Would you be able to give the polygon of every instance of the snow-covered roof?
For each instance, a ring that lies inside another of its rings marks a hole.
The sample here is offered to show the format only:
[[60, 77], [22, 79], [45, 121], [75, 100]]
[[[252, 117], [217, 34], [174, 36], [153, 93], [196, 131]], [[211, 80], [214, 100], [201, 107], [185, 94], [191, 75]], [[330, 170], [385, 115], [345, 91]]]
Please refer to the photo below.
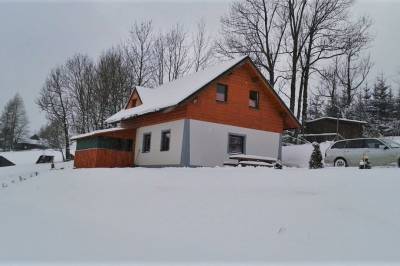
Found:
[[27, 138], [23, 138], [23, 139], [17, 142], [20, 144], [24, 144], [39, 145], [43, 145], [43, 140], [39, 140]]
[[126, 130], [126, 128], [114, 127], [116, 128], [111, 128], [99, 130], [97, 130], [87, 133], [73, 136], [71, 139], [71, 140], [75, 140], [87, 137], [98, 135], [104, 133], [114, 132], [117, 131]]
[[105, 123], [112, 123], [127, 119], [144, 114], [158, 111], [162, 109], [177, 105], [191, 95], [239, 63], [244, 60], [248, 56], [244, 56], [224, 62], [181, 78], [164, 84], [156, 88], [148, 88], [137, 86], [136, 89], [142, 102], [141, 105], [131, 108], [122, 110], [107, 119]]
[[[344, 122], [358, 123], [363, 124], [367, 124], [367, 122], [366, 121], [354, 120], [342, 118], [339, 118], [339, 121]], [[337, 118], [333, 117], [321, 117], [316, 119], [305, 121], [308, 123], [314, 122], [327, 119], [330, 120], [337, 120]]]

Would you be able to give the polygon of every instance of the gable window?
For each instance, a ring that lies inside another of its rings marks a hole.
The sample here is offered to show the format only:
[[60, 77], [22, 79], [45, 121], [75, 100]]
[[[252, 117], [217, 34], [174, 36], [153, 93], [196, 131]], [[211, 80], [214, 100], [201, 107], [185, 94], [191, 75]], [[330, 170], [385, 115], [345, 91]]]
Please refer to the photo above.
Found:
[[244, 154], [245, 152], [245, 136], [241, 135], [229, 134], [228, 147], [228, 153], [231, 154]]
[[217, 84], [216, 99], [216, 101], [221, 102], [227, 102], [227, 97], [228, 89], [227, 85], [221, 84]]
[[133, 107], [136, 107], [137, 103], [137, 99], [132, 99], [131, 101], [131, 105], [129, 106]]
[[257, 91], [250, 91], [249, 94], [249, 105], [250, 107], [258, 109], [259, 107], [259, 92]]
[[143, 153], [150, 152], [151, 142], [151, 133], [147, 133], [143, 134], [142, 153], [143, 151]]
[[170, 147], [170, 138], [171, 134], [170, 130], [164, 130], [166, 131], [162, 131], [161, 136], [161, 149], [159, 150], [164, 151], [168, 151]]

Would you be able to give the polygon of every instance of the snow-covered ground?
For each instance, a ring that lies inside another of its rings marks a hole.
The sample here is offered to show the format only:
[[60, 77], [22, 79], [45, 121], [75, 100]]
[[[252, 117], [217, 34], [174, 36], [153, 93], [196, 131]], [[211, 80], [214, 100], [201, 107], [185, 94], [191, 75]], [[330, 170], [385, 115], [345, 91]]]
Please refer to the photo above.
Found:
[[[311, 143], [307, 143], [309, 144], [296, 145], [284, 146], [282, 148], [282, 161], [285, 166], [294, 167], [304, 168], [308, 168], [309, 162], [313, 149], [313, 147]], [[333, 142], [325, 142], [320, 144], [320, 147], [323, 158], [325, 156], [325, 152]]]
[[0, 264], [35, 262], [41, 264], [101, 262], [110, 265], [133, 262], [142, 265], [146, 262], [188, 265], [189, 263], [232, 262], [243, 265], [254, 263], [317, 263], [363, 263], [368, 262], [381, 265], [385, 262], [400, 263], [400, 210], [399, 199], [400, 176], [398, 168], [380, 168], [368, 170], [361, 170], [354, 168], [312, 170], [292, 168], [281, 170], [258, 168], [175, 168], [153, 169], [138, 168], [122, 169], [87, 169], [73, 170], [70, 163], [65, 170], [40, 169], [38, 176], [15, 182], [6, 188], [0, 188]]
[[56, 166], [59, 168], [63, 167], [62, 158], [62, 154], [58, 151], [52, 150], [36, 150], [20, 151], [4, 152], [0, 152], [0, 155], [3, 156], [15, 164], [15, 166], [7, 167], [0, 167], [0, 188], [12, 184], [21, 180], [37, 176], [40, 172], [45, 171], [50, 169], [50, 164], [35, 164], [40, 155], [53, 155]]

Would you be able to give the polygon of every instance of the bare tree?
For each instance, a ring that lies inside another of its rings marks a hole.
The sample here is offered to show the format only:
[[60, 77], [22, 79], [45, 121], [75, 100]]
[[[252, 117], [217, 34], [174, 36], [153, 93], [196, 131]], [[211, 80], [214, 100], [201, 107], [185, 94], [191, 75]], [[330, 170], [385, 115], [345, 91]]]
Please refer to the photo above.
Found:
[[335, 58], [333, 64], [320, 72], [321, 79], [320, 80], [320, 84], [316, 95], [323, 97], [328, 99], [328, 105], [329, 110], [325, 110], [329, 116], [337, 115], [339, 106], [340, 83], [337, 72], [338, 68], [338, 58]]
[[363, 17], [355, 23], [351, 23], [341, 41], [344, 43], [344, 52], [339, 65], [337, 73], [342, 86], [345, 88], [347, 97], [346, 102], [347, 107], [351, 104], [354, 94], [361, 86], [365, 81], [372, 66], [372, 63], [369, 55], [363, 57], [363, 52], [368, 46], [371, 39], [368, 31], [372, 23], [370, 19], [366, 17]]
[[308, 37], [308, 33], [304, 29], [304, 23], [307, 5], [308, 0], [287, 0], [284, 5], [288, 13], [289, 27], [289, 32], [288, 36], [286, 40], [286, 49], [290, 56], [290, 109], [293, 113], [295, 111], [297, 84], [298, 64], [305, 44]]
[[67, 60], [66, 65], [65, 63], [66, 77], [65, 84], [69, 90], [69, 93], [71, 97], [73, 110], [72, 123], [74, 130], [78, 133], [86, 133], [96, 128], [90, 116], [94, 114], [92, 110], [94, 104], [93, 101], [93, 97], [96, 92], [96, 76], [95, 67], [93, 61], [88, 56], [79, 54]]
[[63, 148], [65, 145], [65, 140], [63, 137], [63, 126], [58, 121], [54, 121], [52, 122], [51, 122], [45, 126], [41, 127], [38, 134], [41, 139], [45, 140], [47, 146], [51, 148], [59, 151], [62, 155], [63, 161], [65, 161], [65, 156], [63, 152]]
[[17, 93], [12, 99], [7, 102], [5, 107], [0, 117], [0, 133], [2, 137], [2, 150], [13, 150], [15, 146], [21, 139], [27, 135], [28, 131], [28, 121], [23, 101], [20, 95]]
[[157, 37], [155, 39], [153, 45], [152, 54], [153, 74], [153, 83], [156, 85], [162, 85], [164, 81], [165, 64], [166, 48], [166, 43], [165, 36], [161, 33], [159, 33]]
[[60, 66], [53, 69], [50, 73], [45, 83], [40, 92], [39, 98], [37, 99], [37, 103], [41, 110], [45, 111], [49, 121], [62, 125], [62, 129], [63, 135], [65, 142], [65, 152], [66, 160], [69, 160], [71, 158], [70, 153], [70, 143], [69, 139], [70, 129], [70, 123], [72, 115], [73, 103], [67, 86], [66, 85], [66, 72], [65, 67]]
[[97, 128], [102, 128], [106, 127], [104, 122], [108, 117], [124, 108], [126, 103], [126, 101], [134, 87], [134, 80], [132, 77], [130, 69], [127, 65], [126, 61], [124, 58], [123, 51], [119, 48], [113, 48], [108, 50], [100, 56], [96, 68], [96, 73], [97, 91], [93, 98], [93, 101], [96, 106], [95, 114], [98, 116], [95, 119], [97, 124]]
[[166, 34], [165, 41], [166, 48], [165, 53], [165, 67], [168, 79], [168, 81], [174, 80], [182, 76], [188, 72], [191, 67], [191, 63], [188, 57], [189, 55], [189, 48], [188, 44], [187, 35], [183, 28], [180, 24], [177, 24]]
[[233, 57], [238, 54], [241, 55], [249, 55], [260, 69], [268, 73], [270, 83], [273, 87], [280, 77], [277, 73], [277, 67], [283, 53], [283, 40], [288, 24], [286, 10], [279, 0], [245, 0], [235, 2], [231, 5], [229, 15], [221, 19], [222, 27], [222, 39], [216, 43], [216, 50], [218, 53], [228, 57]]
[[153, 71], [152, 66], [152, 60], [151, 62], [152, 52], [153, 39], [152, 30], [152, 21], [144, 21], [140, 23], [135, 22], [135, 23], [130, 33], [130, 38], [129, 42], [125, 44], [126, 57], [128, 60], [129, 66], [132, 71], [133, 77], [134, 78], [133, 83], [139, 86], [144, 86], [148, 85], [151, 81], [151, 76]]
[[319, 61], [335, 58], [343, 53], [342, 43], [338, 41], [343, 33], [343, 30], [346, 26], [346, 21], [348, 17], [348, 11], [353, 1], [351, 0], [315, 0], [308, 3], [308, 6], [304, 21], [304, 30], [307, 37], [306, 42], [300, 57], [301, 73], [301, 78], [298, 98], [297, 111], [297, 117], [300, 118], [300, 111], [303, 123], [307, 120], [308, 98], [308, 90], [310, 77], [313, 69]]
[[197, 24], [197, 30], [195, 35], [193, 38], [193, 52], [194, 60], [193, 65], [195, 73], [196, 72], [200, 70], [205, 68], [208, 64], [211, 58], [212, 54], [211, 40], [209, 35], [207, 34], [206, 29], [206, 25], [204, 19], [201, 19]]

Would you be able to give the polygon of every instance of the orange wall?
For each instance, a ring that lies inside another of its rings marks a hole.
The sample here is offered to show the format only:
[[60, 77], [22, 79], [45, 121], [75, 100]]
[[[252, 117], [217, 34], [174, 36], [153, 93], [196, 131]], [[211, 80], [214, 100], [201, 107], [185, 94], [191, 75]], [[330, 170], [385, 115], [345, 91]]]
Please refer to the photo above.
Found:
[[[231, 75], [227, 75], [214, 82], [204, 89], [198, 94], [196, 104], [193, 100], [188, 103], [187, 112], [187, 117], [193, 119], [242, 127], [281, 133], [283, 130], [283, 118], [278, 111], [280, 109], [273, 100], [272, 94], [267, 91], [264, 84], [257, 79], [248, 65], [244, 65], [234, 70]], [[216, 102], [216, 89], [217, 83], [228, 85], [228, 97], [227, 102]], [[259, 91], [259, 109], [249, 108], [249, 94], [250, 90]]]
[[[230, 74], [223, 76], [216, 81], [212, 83], [198, 93], [187, 100], [186, 103], [174, 108], [167, 112], [160, 112], [143, 115], [139, 117], [120, 122], [122, 127], [135, 128], [187, 118], [248, 128], [281, 133], [284, 127], [281, 108], [274, 99], [274, 95], [265, 87], [266, 85], [259, 78], [251, 68], [249, 63], [237, 68]], [[228, 101], [225, 103], [216, 102], [216, 87], [217, 83], [228, 84]], [[254, 90], [259, 92], [259, 110], [249, 107], [249, 90]]]
[[88, 149], [86, 150], [79, 150], [75, 152], [74, 166], [77, 168], [89, 168], [102, 167], [106, 168], [113, 167], [132, 167], [134, 163], [134, 157], [133, 152], [119, 151], [104, 149]]
[[173, 121], [183, 119], [187, 117], [187, 109], [186, 105], [181, 105], [168, 112], [160, 112], [143, 115], [133, 119], [122, 121], [121, 124], [122, 127], [135, 128], [151, 125], [160, 123]]

